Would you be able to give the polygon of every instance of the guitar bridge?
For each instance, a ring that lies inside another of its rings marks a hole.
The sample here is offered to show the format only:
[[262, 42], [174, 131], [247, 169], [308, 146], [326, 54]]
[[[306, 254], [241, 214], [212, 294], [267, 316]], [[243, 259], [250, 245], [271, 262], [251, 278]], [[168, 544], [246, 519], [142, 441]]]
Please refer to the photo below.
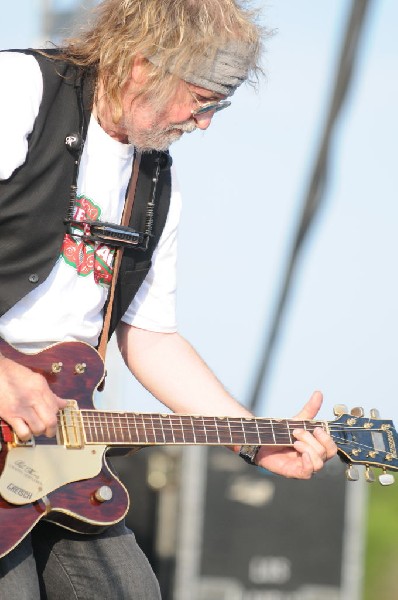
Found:
[[79, 449], [84, 447], [82, 429], [81, 416], [76, 400], [69, 400], [67, 405], [59, 414], [59, 425], [57, 439], [58, 442], [68, 448], [74, 448]]

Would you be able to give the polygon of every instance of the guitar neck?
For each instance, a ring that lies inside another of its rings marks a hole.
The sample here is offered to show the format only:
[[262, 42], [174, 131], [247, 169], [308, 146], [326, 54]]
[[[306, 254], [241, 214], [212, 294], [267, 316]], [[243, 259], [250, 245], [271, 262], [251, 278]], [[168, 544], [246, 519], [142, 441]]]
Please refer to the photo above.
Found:
[[80, 415], [86, 443], [126, 446], [165, 445], [190, 445], [194, 444], [207, 445], [292, 445], [295, 440], [293, 432], [296, 428], [305, 429], [312, 432], [316, 426], [328, 430], [327, 422], [321, 421], [286, 420], [258, 418], [195, 416], [172, 414], [130, 413], [121, 413], [92, 410], [81, 410]]

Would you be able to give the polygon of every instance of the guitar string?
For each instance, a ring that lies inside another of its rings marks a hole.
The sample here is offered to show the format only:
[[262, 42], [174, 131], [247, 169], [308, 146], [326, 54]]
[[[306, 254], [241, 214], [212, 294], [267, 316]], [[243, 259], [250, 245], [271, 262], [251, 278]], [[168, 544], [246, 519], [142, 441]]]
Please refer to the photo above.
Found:
[[[146, 434], [146, 440], [138, 440], [134, 442], [134, 444], [140, 445], [147, 444], [165, 444], [172, 443], [176, 445], [197, 443], [203, 445], [222, 444], [235, 443], [233, 439], [229, 438], [230, 439], [222, 442], [218, 439], [218, 442], [212, 440], [208, 441], [208, 435], [212, 433], [217, 434], [217, 432], [206, 432], [206, 440], [200, 440], [198, 443], [197, 439], [185, 441], [185, 439], [171, 442], [167, 442], [164, 438], [160, 440], [156, 440], [156, 432], [161, 431], [163, 435], [165, 433], [163, 429], [154, 429], [154, 435], [155, 439], [149, 440]], [[345, 437], [340, 439], [335, 437], [335, 441], [340, 441], [341, 446], [361, 447], [363, 449], [371, 451], [374, 450], [374, 446], [369, 446], [354, 440], [347, 440]], [[264, 442], [263, 445], [292, 445], [292, 442], [289, 434], [279, 432], [278, 437], [278, 442], [274, 441], [273, 444], [269, 442]], [[377, 452], [385, 456], [393, 454], [391, 452], [387, 452], [386, 450], [378, 449]], [[9, 428], [8, 424], [4, 421], [0, 420], [1, 426]], [[133, 444], [131, 438], [128, 440], [124, 440], [119, 443], [126, 443]], [[393, 468], [393, 465], [385, 465], [390, 468]], [[368, 431], [370, 430], [363, 428], [356, 428]], [[371, 430], [374, 431], [381, 431], [385, 432], [385, 430]], [[282, 437], [287, 437], [286, 442]], [[344, 432], [347, 431], [343, 429], [340, 431]], [[122, 431], [127, 430], [124, 427]], [[395, 454], [393, 458], [397, 458]], [[346, 430], [351, 431], [351, 428]], [[248, 433], [255, 433], [253, 432], [245, 432]]]
[[[208, 416], [200, 417], [184, 415], [171, 415], [167, 417], [147, 414], [144, 417], [140, 415], [129, 415], [122, 413], [112, 414], [110, 419], [108, 414], [96, 414], [93, 410], [92, 414], [81, 415], [83, 424], [91, 426], [111, 427], [117, 429], [128, 430], [131, 425], [139, 427], [143, 425], [149, 425], [151, 429], [162, 430], [166, 427], [183, 430], [185, 425], [190, 425], [194, 430], [212, 424], [215, 431], [224, 429], [229, 432], [235, 426], [235, 433], [239, 431], [246, 433], [256, 433], [258, 428], [261, 432], [273, 431], [279, 428], [278, 434], [283, 433], [283, 429], [291, 430], [305, 426], [309, 430], [325, 426], [325, 421], [291, 420], [279, 420], [263, 422], [259, 420], [247, 420], [234, 417], [228, 418], [228, 424], [223, 423], [225, 418]], [[369, 433], [380, 432], [385, 433], [390, 432], [395, 433], [392, 429], [360, 427], [341, 424], [333, 425], [333, 422], [328, 424], [328, 430], [335, 432], [365, 431]], [[1, 427], [9, 427], [5, 421], [0, 419]], [[125, 421], [125, 425], [121, 425], [120, 421], [122, 417]], [[114, 418], [119, 419], [119, 424], [115, 424]], [[58, 414], [58, 421], [62, 421], [62, 416]], [[79, 411], [75, 411], [75, 415], [79, 415]], [[250, 427], [256, 428], [250, 431]], [[202, 420], [202, 424], [197, 421]]]
[[[155, 439], [149, 441], [153, 443], [165, 443], [165, 434], [171, 432], [171, 425], [174, 425], [173, 433], [183, 433], [184, 428], [181, 419], [188, 422], [194, 426], [192, 430], [195, 436], [206, 435], [206, 439], [213, 434], [218, 437], [225, 432], [219, 430], [224, 429], [231, 434], [245, 434], [270, 433], [274, 436], [274, 444], [286, 444], [286, 440], [292, 444], [290, 432], [280, 431], [275, 431], [275, 425], [281, 427], [281, 426], [302, 424], [307, 421], [296, 421], [284, 420], [273, 421], [272, 426], [269, 422], [263, 423], [256, 421], [248, 421], [238, 418], [233, 418], [229, 419], [230, 423], [227, 427], [215, 417], [208, 416], [200, 417], [193, 417], [186, 415], [182, 416], [174, 415], [161, 416], [149, 414], [134, 414], [118, 413], [117, 416], [122, 417], [129, 422], [133, 421], [135, 430], [143, 425], [149, 425], [146, 421], [150, 421], [150, 425]], [[102, 420], [105, 417], [109, 417], [109, 415], [103, 413], [99, 414], [93, 411], [90, 415], [83, 415], [83, 421], [88, 420], [91, 426], [99, 424], [105, 425], [124, 434], [127, 430], [131, 434], [129, 427], [118, 426], [109, 423], [109, 418]], [[198, 431], [197, 424], [197, 420], [209, 421], [217, 426], [213, 431]], [[354, 429], [369, 432], [369, 428], [348, 426], [344, 428], [344, 423], [334, 427], [333, 431], [343, 433], [349, 432]], [[374, 446], [369, 446], [354, 440], [349, 440], [342, 438], [338, 440], [344, 445], [354, 447], [360, 446], [366, 449], [372, 450]], [[257, 431], [242, 431], [241, 425], [260, 425]], [[312, 422], [310, 423], [314, 428], [319, 424], [324, 425], [324, 422]], [[154, 419], [159, 419], [160, 422], [157, 428], [154, 424]], [[146, 431], [146, 438], [145, 443], [148, 443], [148, 436], [151, 432]], [[231, 424], [239, 428], [231, 432]], [[227, 441], [234, 442], [230, 434]], [[178, 421], [177, 429], [172, 421]], [[383, 450], [379, 450], [380, 453], [391, 454]], [[386, 430], [372, 429], [372, 432]], [[158, 441], [157, 434], [163, 438]], [[185, 435], [191, 433], [190, 431], [185, 431]], [[278, 442], [275, 439], [275, 433], [277, 434]], [[166, 430], [168, 424], [170, 429]], [[137, 422], [138, 419], [141, 423]]]
[[[304, 427], [309, 430], [319, 427], [325, 427], [325, 421], [290, 420], [263, 422], [259, 420], [253, 421], [236, 418], [228, 418], [228, 423], [224, 423], [224, 418], [216, 417], [196, 417], [171, 415], [168, 417], [149, 416], [118, 414], [117, 419], [124, 418], [125, 425], [115, 424], [113, 414], [110, 419], [107, 414], [97, 415], [93, 413], [92, 415], [82, 415], [82, 422], [94, 425], [107, 426], [128, 429], [130, 425], [137, 426], [148, 425], [152, 428], [157, 428], [171, 427], [179, 429], [183, 429], [184, 425], [188, 425], [195, 429], [207, 426], [210, 424], [218, 429], [224, 429], [228, 432], [232, 426], [247, 433], [252, 433], [258, 429], [262, 431], [272, 431], [276, 428], [281, 428], [290, 430]], [[349, 432], [351, 431], [382, 432], [393, 431], [390, 429], [372, 428], [361, 426], [353, 426], [342, 424], [333, 425], [328, 423], [328, 430], [333, 431]], [[198, 423], [198, 420], [203, 420], [203, 423]], [[253, 430], [249, 429], [251, 426]]]

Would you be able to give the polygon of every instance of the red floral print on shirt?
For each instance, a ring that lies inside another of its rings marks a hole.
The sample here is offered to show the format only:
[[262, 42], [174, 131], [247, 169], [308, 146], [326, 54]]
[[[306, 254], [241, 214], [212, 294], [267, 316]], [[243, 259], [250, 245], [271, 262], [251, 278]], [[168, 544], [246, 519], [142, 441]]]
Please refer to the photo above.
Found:
[[[71, 234], [65, 234], [61, 251], [61, 256], [66, 263], [76, 269], [78, 275], [85, 277], [93, 273], [95, 283], [104, 286], [109, 286], [112, 280], [114, 249], [103, 244], [99, 244], [95, 242], [85, 241], [81, 237], [84, 233], [84, 224], [74, 226]], [[82, 195], [77, 197], [75, 209], [73, 217], [75, 221], [94, 220], [100, 220], [101, 211], [100, 207], [96, 205], [88, 198]]]

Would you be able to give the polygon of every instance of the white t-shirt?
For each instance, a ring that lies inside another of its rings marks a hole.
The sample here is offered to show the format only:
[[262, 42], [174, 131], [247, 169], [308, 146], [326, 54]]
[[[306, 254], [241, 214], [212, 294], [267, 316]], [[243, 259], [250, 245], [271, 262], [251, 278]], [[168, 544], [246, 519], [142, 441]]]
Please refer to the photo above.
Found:
[[[106, 300], [111, 273], [113, 253], [108, 247], [82, 243], [80, 237], [66, 235], [60, 255], [48, 278], [20, 301], [0, 318], [0, 336], [23, 351], [39, 349], [53, 342], [78, 339], [96, 346], [102, 326], [102, 310]], [[84, 218], [120, 223], [126, 190], [131, 172], [134, 149], [131, 145], [123, 144], [108, 136], [95, 119], [91, 117], [80, 164], [75, 219], [80, 221]], [[28, 147], [28, 137], [33, 128], [39, 109], [42, 96], [43, 84], [40, 68], [33, 56], [16, 53], [0, 53], [0, 76], [2, 83], [0, 98], [0, 179], [8, 179], [16, 168], [24, 163]], [[145, 280], [124, 316], [122, 321], [140, 328], [162, 332], [176, 332], [175, 300], [177, 227], [181, 208], [180, 194], [173, 183], [170, 209], [162, 235], [153, 256], [153, 264]], [[45, 214], [39, 215], [38, 224], [46, 218]]]

